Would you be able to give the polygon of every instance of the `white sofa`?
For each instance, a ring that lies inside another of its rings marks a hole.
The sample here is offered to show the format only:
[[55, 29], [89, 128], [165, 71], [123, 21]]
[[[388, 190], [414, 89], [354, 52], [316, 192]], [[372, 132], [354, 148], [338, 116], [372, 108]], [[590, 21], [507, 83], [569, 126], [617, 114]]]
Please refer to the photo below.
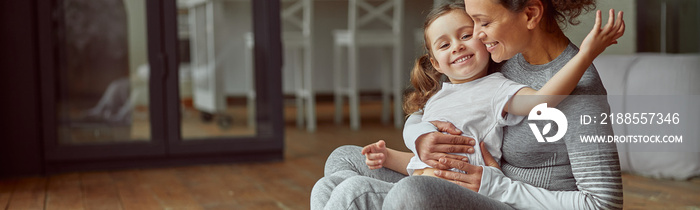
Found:
[[647, 144], [617, 143], [622, 171], [658, 178], [685, 179], [700, 175], [700, 129], [700, 54], [649, 54], [643, 53], [632, 55], [604, 55], [596, 59], [594, 63], [600, 75], [607, 90], [612, 113], [632, 113], [646, 110], [650, 112], [675, 112], [680, 111], [681, 124], [675, 125], [651, 125], [647, 126], [635, 125], [613, 125], [615, 135], [636, 135], [641, 132], [664, 133], [683, 133], [683, 144]]

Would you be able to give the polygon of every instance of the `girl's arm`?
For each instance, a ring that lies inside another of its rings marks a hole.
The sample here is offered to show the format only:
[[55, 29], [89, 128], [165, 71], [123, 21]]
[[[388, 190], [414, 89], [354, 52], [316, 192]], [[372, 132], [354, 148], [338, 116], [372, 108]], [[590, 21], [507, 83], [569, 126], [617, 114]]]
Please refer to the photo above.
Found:
[[617, 20], [613, 23], [614, 11], [611, 8], [609, 20], [605, 27], [601, 30], [601, 12], [597, 10], [595, 24], [592, 30], [584, 40], [581, 45], [580, 51], [538, 91], [530, 88], [524, 88], [517, 92], [515, 96], [508, 102], [504, 108], [504, 112], [523, 116], [528, 115], [531, 109], [537, 105], [546, 102], [548, 107], [555, 107], [568, 95], [572, 92], [588, 67], [592, 64], [593, 60], [605, 50], [610, 45], [617, 43], [617, 39], [621, 37], [624, 33], [625, 26], [621, 10], [618, 14]]
[[413, 153], [407, 152], [398, 151], [390, 148], [387, 148], [387, 154], [386, 163], [383, 165], [387, 168], [402, 173], [400, 174], [408, 175], [406, 168], [411, 159], [414, 155]]
[[384, 167], [396, 171], [405, 175], [408, 175], [406, 168], [410, 160], [413, 156], [413, 153], [400, 151], [389, 148], [386, 147], [386, 143], [382, 140], [379, 140], [378, 142], [370, 144], [362, 148], [361, 154], [365, 155], [366, 159], [365, 164], [371, 169], [378, 169]]
[[403, 131], [403, 136], [404, 142], [406, 146], [409, 150], [413, 151], [415, 155], [418, 155], [415, 142], [418, 139], [425, 134], [434, 132], [438, 132], [438, 128], [429, 122], [422, 122], [422, 113], [417, 112], [410, 115], [406, 120]]

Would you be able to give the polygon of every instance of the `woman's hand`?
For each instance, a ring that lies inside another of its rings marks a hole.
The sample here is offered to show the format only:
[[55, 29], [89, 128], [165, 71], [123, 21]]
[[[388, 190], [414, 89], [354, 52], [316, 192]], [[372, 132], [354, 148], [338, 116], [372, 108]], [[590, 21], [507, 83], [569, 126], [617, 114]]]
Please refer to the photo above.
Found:
[[[466, 172], [466, 174], [447, 170], [436, 170], [435, 173], [436, 176], [444, 179], [469, 189], [478, 192], [480, 187], [483, 170], [481, 166], [472, 165], [465, 161], [459, 159], [447, 158], [440, 158], [439, 161], [442, 164], [451, 168], [455, 168]], [[484, 142], [481, 142], [480, 146], [482, 154], [484, 158], [485, 166], [491, 166], [500, 169], [500, 167], [496, 161], [488, 151]]]
[[383, 167], [383, 165], [386, 161], [388, 151], [386, 147], [386, 144], [382, 139], [377, 142], [363, 147], [361, 154], [366, 155], [366, 165], [371, 169], [378, 169]]
[[625, 24], [623, 18], [623, 12], [619, 11], [615, 20], [614, 21], [615, 16], [613, 8], [609, 12], [609, 18], [606, 25], [601, 29], [602, 21], [601, 12], [600, 10], [596, 11], [596, 18], [595, 23], [593, 28], [583, 41], [581, 45], [580, 52], [590, 55], [594, 58], [601, 54], [607, 47], [613, 44], [617, 44], [617, 39], [624, 35], [625, 28]]
[[[471, 138], [459, 135], [463, 133], [457, 129], [452, 123], [439, 121], [431, 121], [432, 124], [436, 126], [439, 132], [428, 133], [420, 136], [416, 141], [416, 151], [418, 154], [421, 161], [434, 168], [439, 169], [446, 169], [453, 168], [442, 164], [438, 160], [444, 157], [452, 159], [468, 161], [464, 156], [449, 154], [447, 153], [474, 153], [473, 147], [475, 144], [475, 140]], [[447, 134], [440, 132], [446, 132]]]

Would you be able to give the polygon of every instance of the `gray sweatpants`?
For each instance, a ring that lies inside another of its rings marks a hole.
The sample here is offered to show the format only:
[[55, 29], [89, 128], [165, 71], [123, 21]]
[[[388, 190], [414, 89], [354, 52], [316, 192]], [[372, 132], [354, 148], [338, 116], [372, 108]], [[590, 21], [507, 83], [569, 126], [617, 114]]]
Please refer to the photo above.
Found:
[[365, 165], [365, 158], [360, 152], [362, 148], [357, 146], [349, 146], [345, 145], [338, 148], [331, 153], [326, 162], [324, 175], [314, 186], [311, 193], [311, 209], [441, 209], [513, 209], [509, 206], [481, 195], [468, 189], [438, 178], [426, 176], [406, 176], [395, 171], [383, 168], [371, 170]]

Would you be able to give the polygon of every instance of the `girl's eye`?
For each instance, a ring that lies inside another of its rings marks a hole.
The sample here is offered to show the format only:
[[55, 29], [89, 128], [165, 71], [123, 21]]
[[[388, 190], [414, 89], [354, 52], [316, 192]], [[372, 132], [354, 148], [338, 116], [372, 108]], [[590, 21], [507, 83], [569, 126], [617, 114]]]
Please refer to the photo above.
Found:
[[472, 34], [465, 34], [461, 37], [463, 38], [461, 39], [468, 40], [472, 37]]
[[442, 44], [438, 47], [441, 49], [445, 48], [449, 46], [449, 44], [445, 43], [446, 44]]

